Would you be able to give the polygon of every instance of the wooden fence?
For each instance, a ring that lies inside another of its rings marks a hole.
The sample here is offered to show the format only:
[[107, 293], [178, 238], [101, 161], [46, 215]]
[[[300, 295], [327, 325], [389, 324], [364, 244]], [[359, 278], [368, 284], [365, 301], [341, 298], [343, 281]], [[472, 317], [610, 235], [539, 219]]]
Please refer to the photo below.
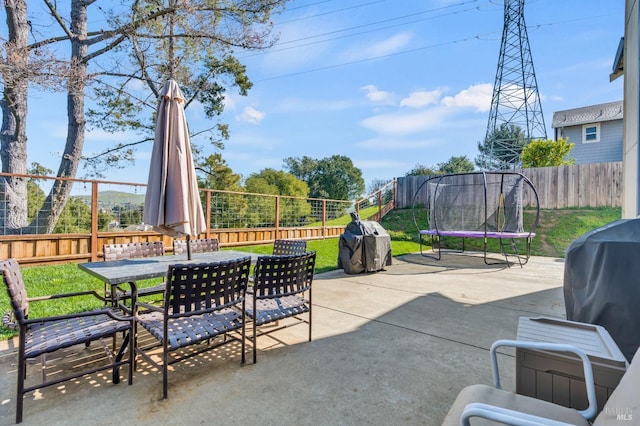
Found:
[[[362, 219], [380, 220], [393, 206], [395, 186], [393, 182], [366, 197], [356, 201], [318, 199], [200, 189], [208, 227], [199, 237], [204, 238], [217, 238], [222, 247], [228, 247], [270, 243], [277, 239], [302, 239], [309, 240], [339, 237], [344, 231], [344, 225], [338, 225], [333, 220], [345, 215], [348, 219], [348, 211], [375, 206], [377, 210], [373, 217]], [[77, 190], [85, 196], [88, 211], [87, 222], [78, 224], [79, 230], [40, 234], [34, 233], [0, 233], [0, 259], [15, 258], [22, 264], [36, 264], [94, 261], [101, 258], [103, 244], [157, 241], [162, 241], [170, 251], [173, 238], [142, 228], [112, 229], [106, 224], [99, 225], [99, 213], [125, 205], [128, 211], [142, 211], [145, 185], [134, 183], [70, 179], [79, 186]], [[124, 194], [136, 194], [137, 200], [124, 203], [107, 202], [104, 198], [115, 189]], [[6, 176], [20, 177], [42, 183], [51, 182], [59, 178], [0, 173], [0, 180]], [[307, 217], [302, 223], [296, 215], [296, 210], [290, 207], [302, 203], [308, 205]], [[0, 184], [0, 208], [5, 208], [1, 203], [5, 198]], [[245, 213], [241, 217], [235, 213]], [[256, 215], [260, 220], [252, 220]], [[237, 223], [246, 223], [245, 227]]]
[[[602, 163], [539, 168], [518, 170], [524, 175], [531, 180], [537, 191], [541, 208], [548, 209], [598, 207], [622, 207], [622, 162]], [[397, 178], [396, 201], [396, 207], [401, 208], [412, 207], [414, 200], [414, 196], [418, 187], [428, 178], [425, 176], [407, 176]], [[532, 194], [525, 193], [523, 202], [526, 206], [531, 205]], [[424, 203], [423, 198], [419, 197], [416, 200], [419, 205]]]

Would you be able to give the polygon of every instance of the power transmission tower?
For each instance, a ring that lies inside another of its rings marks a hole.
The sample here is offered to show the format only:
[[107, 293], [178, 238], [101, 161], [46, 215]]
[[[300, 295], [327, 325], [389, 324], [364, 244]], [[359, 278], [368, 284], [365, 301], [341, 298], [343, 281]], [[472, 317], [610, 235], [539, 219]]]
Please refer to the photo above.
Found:
[[485, 169], [504, 169], [515, 168], [519, 164], [522, 148], [533, 139], [546, 139], [546, 130], [528, 38], [524, 15], [524, 0], [504, 0], [504, 26], [497, 70], [493, 91], [492, 102], [484, 144], [480, 158], [485, 160], [481, 166]]

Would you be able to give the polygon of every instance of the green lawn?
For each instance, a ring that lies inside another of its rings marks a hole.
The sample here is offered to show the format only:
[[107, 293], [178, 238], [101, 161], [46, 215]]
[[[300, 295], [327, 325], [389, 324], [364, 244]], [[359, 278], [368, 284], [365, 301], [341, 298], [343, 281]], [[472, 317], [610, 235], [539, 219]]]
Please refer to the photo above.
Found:
[[[577, 209], [545, 210], [541, 212], [540, 224], [532, 245], [532, 254], [541, 256], [564, 257], [564, 252], [570, 242], [584, 233], [621, 218], [620, 208], [601, 208], [599, 209]], [[56, 293], [80, 291], [94, 289], [100, 293], [104, 291], [103, 283], [82, 271], [73, 263], [60, 265], [25, 267], [22, 272], [29, 296], [33, 297]], [[392, 251], [394, 256], [418, 252], [419, 246], [411, 209], [393, 210], [381, 221], [381, 225], [388, 231], [392, 239]], [[81, 311], [101, 306], [101, 302], [88, 297], [81, 297], [69, 302], [61, 300], [33, 303], [30, 307], [30, 317], [34, 317], [54, 315], [68, 312]], [[337, 269], [338, 238], [322, 240], [313, 240], [308, 242], [308, 249], [317, 251], [316, 272], [320, 273]], [[262, 254], [271, 254], [272, 244], [233, 248], [237, 250], [250, 251]], [[0, 292], [0, 315], [10, 309], [6, 290]], [[482, 250], [481, 240], [468, 240], [466, 247], [470, 250]], [[12, 331], [0, 326], [0, 339], [5, 339], [16, 334]], [[161, 282], [160, 278], [138, 282], [141, 287], [155, 285]], [[498, 243], [492, 240], [488, 250], [497, 252], [499, 248]], [[526, 212], [525, 222], [534, 220], [532, 212]], [[452, 246], [460, 243], [457, 241], [451, 241]]]

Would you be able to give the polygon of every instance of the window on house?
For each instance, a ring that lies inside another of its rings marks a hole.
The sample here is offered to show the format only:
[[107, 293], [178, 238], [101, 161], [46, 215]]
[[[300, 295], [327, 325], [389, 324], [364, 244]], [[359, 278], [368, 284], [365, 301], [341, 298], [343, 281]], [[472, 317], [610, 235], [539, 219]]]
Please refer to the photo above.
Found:
[[583, 143], [588, 143], [599, 142], [600, 138], [600, 126], [599, 122], [594, 124], [588, 124], [582, 126], [583, 133], [583, 137], [582, 139]]

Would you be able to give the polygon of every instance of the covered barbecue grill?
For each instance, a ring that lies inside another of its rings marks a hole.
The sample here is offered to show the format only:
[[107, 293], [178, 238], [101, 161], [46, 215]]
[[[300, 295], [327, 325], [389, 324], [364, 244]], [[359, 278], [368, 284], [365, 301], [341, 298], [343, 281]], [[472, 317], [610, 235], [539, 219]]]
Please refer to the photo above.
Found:
[[352, 221], [346, 226], [345, 231], [340, 237], [339, 242], [339, 247], [338, 268], [342, 268], [347, 274], [356, 274], [364, 271], [369, 272], [373, 272], [381, 270], [386, 266], [392, 264], [392, 257], [390, 237], [386, 231], [378, 222], [372, 221], [364, 221], [360, 220], [358, 213], [351, 213]]
[[587, 233], [572, 242], [566, 252], [564, 279], [564, 296], [567, 318], [569, 320], [589, 323], [603, 326], [609, 333], [629, 362], [640, 345], [640, 286], [638, 282], [640, 275], [640, 263], [637, 258], [640, 251], [640, 219], [621, 219]]

